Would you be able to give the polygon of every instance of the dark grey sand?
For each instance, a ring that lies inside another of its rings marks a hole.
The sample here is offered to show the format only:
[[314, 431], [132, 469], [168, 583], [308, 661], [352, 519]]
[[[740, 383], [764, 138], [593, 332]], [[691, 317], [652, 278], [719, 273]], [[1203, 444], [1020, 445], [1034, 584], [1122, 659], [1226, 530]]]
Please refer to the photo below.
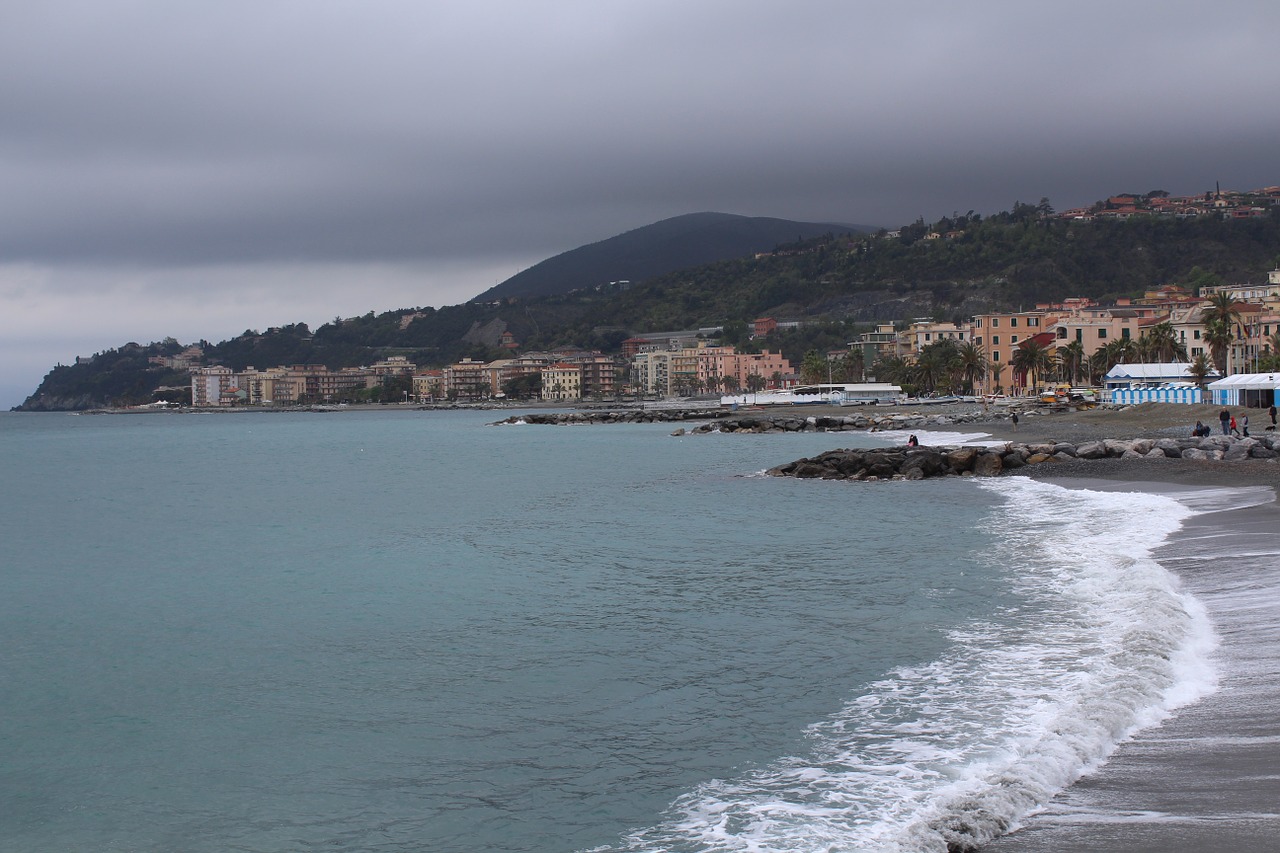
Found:
[[1058, 796], [1047, 809], [1024, 820], [1022, 827], [983, 848], [990, 853], [1044, 853], [1074, 850], [1134, 853], [1181, 851], [1280, 851], [1280, 516], [1274, 489], [1280, 467], [1272, 464], [1138, 460], [1107, 460], [1084, 465], [1037, 469], [1034, 476], [1069, 487], [1163, 493], [1229, 487], [1265, 488], [1263, 505], [1197, 515], [1155, 555], [1208, 608], [1221, 639], [1217, 655], [1221, 683], [1216, 693], [1180, 710], [1162, 725], [1142, 732], [1119, 748], [1105, 765]]

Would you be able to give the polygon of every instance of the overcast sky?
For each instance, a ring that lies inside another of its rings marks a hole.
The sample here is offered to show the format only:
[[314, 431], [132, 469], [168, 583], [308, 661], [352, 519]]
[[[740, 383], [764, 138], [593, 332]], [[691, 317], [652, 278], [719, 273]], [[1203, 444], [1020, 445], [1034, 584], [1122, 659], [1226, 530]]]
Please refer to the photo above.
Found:
[[1045, 196], [1062, 209], [1118, 192], [1165, 189], [1176, 194], [1280, 184], [1280, 2], [916, 2], [681, 0], [499, 2], [198, 0], [0, 1], [0, 407], [17, 405], [53, 364], [131, 341], [225, 339], [249, 328], [464, 301], [545, 257], [677, 214], [704, 211], [891, 226], [970, 209], [990, 213]]

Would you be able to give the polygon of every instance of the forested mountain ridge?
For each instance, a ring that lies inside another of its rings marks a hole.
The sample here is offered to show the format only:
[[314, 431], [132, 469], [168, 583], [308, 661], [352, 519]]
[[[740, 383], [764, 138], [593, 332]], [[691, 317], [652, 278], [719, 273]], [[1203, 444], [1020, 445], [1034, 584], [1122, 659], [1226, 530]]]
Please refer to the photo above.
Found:
[[553, 256], [521, 272], [476, 297], [477, 302], [509, 297], [532, 297], [562, 294], [619, 281], [639, 282], [674, 271], [771, 250], [781, 244], [808, 239], [825, 234], [868, 233], [877, 229], [865, 226], [802, 222], [708, 212], [676, 216]]
[[[1039, 215], [1030, 205], [1015, 205], [1014, 213], [949, 217], [932, 224], [917, 221], [896, 235], [826, 235], [783, 246], [765, 257], [749, 256], [669, 273], [642, 283], [533, 298], [505, 298], [446, 307], [406, 309], [332, 321], [311, 332], [303, 323], [204, 346], [205, 364], [224, 364], [234, 369], [304, 363], [324, 364], [332, 368], [366, 365], [390, 355], [405, 355], [421, 366], [441, 366], [466, 357], [488, 360], [510, 354], [498, 346], [501, 334], [510, 333], [522, 351], [574, 347], [614, 352], [626, 337], [657, 331], [724, 325], [726, 341], [744, 346], [779, 349], [796, 364], [807, 350], [839, 346], [868, 324], [931, 317], [957, 320], [988, 310], [1018, 308], [1075, 295], [1106, 299], [1135, 295], [1165, 283], [1257, 282], [1280, 263], [1280, 214], [1233, 222], [1214, 217], [1183, 220], [1145, 215], [1124, 221], [1078, 222]], [[88, 363], [60, 366], [51, 371], [21, 409], [76, 409], [150, 401], [157, 386], [183, 384], [186, 374], [147, 361], [178, 344], [132, 345], [100, 354]], [[747, 340], [747, 323], [759, 316], [806, 321], [803, 327], [764, 341]]]

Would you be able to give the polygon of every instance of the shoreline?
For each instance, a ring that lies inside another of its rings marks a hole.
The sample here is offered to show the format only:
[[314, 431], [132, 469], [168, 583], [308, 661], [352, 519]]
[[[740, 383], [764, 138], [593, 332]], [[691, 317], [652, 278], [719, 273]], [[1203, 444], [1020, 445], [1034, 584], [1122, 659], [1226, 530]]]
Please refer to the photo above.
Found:
[[1280, 519], [1277, 466], [1229, 466], [1118, 459], [1073, 470], [1068, 466], [1044, 467], [1023, 475], [1069, 488], [1180, 495], [1202, 491], [1210, 502], [1216, 489], [1269, 488], [1269, 501], [1233, 508], [1201, 509], [1153, 555], [1207, 608], [1221, 643], [1213, 655], [1220, 679], [1218, 689], [1121, 744], [1107, 762], [1054, 797], [1044, 808], [1024, 819], [1015, 830], [983, 846], [984, 853], [1047, 853], [1070, 849], [1127, 853], [1154, 853], [1182, 849], [1221, 852], [1269, 848], [1280, 826], [1275, 797], [1280, 761], [1280, 723], [1271, 711], [1280, 705], [1280, 686], [1273, 678], [1280, 656], [1280, 569], [1276, 568], [1277, 541], [1274, 532]]

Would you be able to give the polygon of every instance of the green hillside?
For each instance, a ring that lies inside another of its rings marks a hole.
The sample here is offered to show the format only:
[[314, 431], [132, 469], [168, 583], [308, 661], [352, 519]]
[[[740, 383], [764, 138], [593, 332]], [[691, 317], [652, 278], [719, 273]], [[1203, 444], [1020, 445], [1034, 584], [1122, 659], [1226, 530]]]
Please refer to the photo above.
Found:
[[707, 212], [674, 217], [556, 255], [521, 272], [475, 298], [482, 302], [507, 297], [547, 296], [594, 288], [616, 281], [640, 282], [674, 271], [772, 250], [779, 245], [828, 234], [865, 233], [876, 230], [870, 227], [804, 222]]
[[[606, 287], [531, 298], [506, 297], [441, 308], [408, 309], [335, 321], [312, 331], [301, 324], [206, 346], [206, 360], [237, 369], [299, 363], [323, 363], [332, 368], [365, 365], [390, 355], [405, 355], [421, 366], [441, 366], [466, 356], [487, 360], [509, 354], [496, 346], [503, 331], [511, 332], [523, 350], [568, 346], [615, 352], [623, 339], [648, 332], [724, 325], [727, 342], [779, 349], [796, 364], [809, 349], [839, 346], [866, 324], [924, 317], [959, 320], [985, 310], [1030, 307], [1036, 302], [1079, 296], [1107, 299], [1138, 295], [1157, 284], [1261, 281], [1267, 271], [1280, 265], [1280, 214], [1241, 221], [1139, 217], [1125, 221], [1078, 222], [1044, 217], [1036, 206], [1018, 204], [1013, 211], [982, 218], [973, 215], [905, 226], [898, 236], [829, 234], [781, 246], [767, 257], [748, 256], [672, 272], [626, 288]], [[100, 355], [91, 363], [55, 367], [21, 409], [72, 409], [149, 401], [155, 387], [182, 383], [184, 376], [146, 361], [173, 343], [129, 346]], [[763, 315], [808, 322], [803, 328], [764, 342], [746, 341], [747, 322]], [[950, 234], [950, 238], [928, 239], [929, 233]]]

